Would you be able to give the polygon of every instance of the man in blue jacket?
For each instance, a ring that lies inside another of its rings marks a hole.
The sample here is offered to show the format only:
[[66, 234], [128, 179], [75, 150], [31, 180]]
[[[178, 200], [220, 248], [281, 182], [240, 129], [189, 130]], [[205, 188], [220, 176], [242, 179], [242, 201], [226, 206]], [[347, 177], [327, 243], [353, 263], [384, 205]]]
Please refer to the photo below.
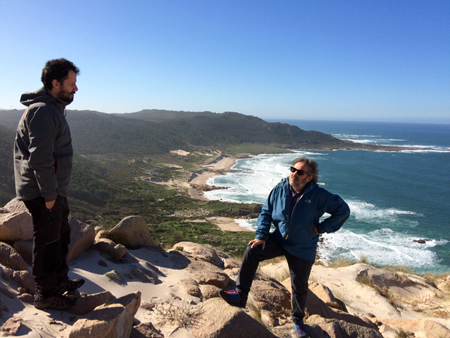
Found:
[[33, 218], [33, 248], [32, 271], [36, 286], [36, 292], [34, 301], [35, 307], [41, 309], [48, 308], [65, 309], [75, 304], [76, 298], [63, 295], [67, 291], [72, 291], [84, 285], [84, 279], [70, 280], [67, 275], [69, 270], [66, 261], [70, 239], [70, 227], [68, 222], [69, 208], [67, 201], [68, 187], [72, 169], [72, 141], [69, 126], [65, 118], [65, 107], [72, 102], [77, 89], [76, 78], [79, 71], [73, 63], [65, 59], [55, 59], [47, 62], [42, 72], [41, 79], [44, 86], [35, 92], [22, 94], [21, 103], [28, 107], [25, 111], [18, 125], [14, 147], [14, 164], [16, 191], [17, 198], [23, 201]]
[[[292, 290], [292, 317], [297, 337], [306, 337], [303, 322], [308, 286], [308, 279], [315, 259], [318, 240], [321, 233], [330, 233], [339, 230], [350, 214], [350, 210], [347, 204], [337, 195], [331, 193], [317, 185], [319, 172], [317, 162], [309, 158], [301, 157], [293, 160], [290, 176], [282, 180], [278, 185], [274, 187], [265, 203], [259, 216], [255, 239], [250, 241], [246, 250], [241, 267], [239, 271], [235, 290], [220, 290], [219, 295], [232, 306], [245, 307], [255, 273], [260, 262], [269, 259], [284, 255], [288, 261]], [[325, 213], [332, 215], [320, 222], [321, 217]], [[272, 223], [275, 228], [273, 232], [269, 233]]]

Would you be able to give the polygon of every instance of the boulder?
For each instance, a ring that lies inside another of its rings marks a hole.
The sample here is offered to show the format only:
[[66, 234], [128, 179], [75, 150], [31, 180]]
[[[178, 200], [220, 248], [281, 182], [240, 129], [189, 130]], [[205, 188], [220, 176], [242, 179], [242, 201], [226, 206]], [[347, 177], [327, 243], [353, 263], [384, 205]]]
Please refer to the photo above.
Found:
[[212, 285], [200, 285], [199, 287], [204, 300], [208, 300], [207, 299], [219, 297], [218, 291], [219, 293], [220, 288], [217, 287]]
[[[69, 217], [69, 223], [71, 230], [71, 238], [69, 246], [69, 251], [67, 257], [67, 262], [68, 262], [79, 256], [89, 249], [93, 245], [95, 236], [95, 232], [93, 227], [85, 223], [79, 221], [73, 217]], [[26, 240], [21, 240], [14, 243], [14, 247], [23, 259], [30, 265], [32, 264], [32, 254], [33, 240], [24, 241]]]
[[278, 326], [279, 324], [277, 317], [275, 314], [276, 310], [269, 305], [268, 304], [264, 304], [261, 309], [261, 321], [267, 326], [272, 326], [270, 327]]
[[30, 304], [34, 302], [34, 295], [28, 293], [18, 294], [17, 298], [26, 303], [30, 303]]
[[432, 320], [427, 320], [422, 318], [419, 323], [420, 330], [425, 334], [425, 337], [429, 338], [450, 337], [450, 329], [439, 323]]
[[164, 336], [160, 331], [155, 328], [151, 322], [147, 322], [149, 323], [141, 323], [133, 327], [130, 338], [164, 338]]
[[31, 273], [28, 269], [26, 270], [14, 270], [4, 265], [0, 264], [0, 276], [5, 280], [13, 280], [18, 286], [23, 287], [28, 293], [35, 294], [35, 285], [33, 277]]
[[231, 306], [220, 299], [212, 298], [197, 306], [202, 306], [202, 315], [195, 323], [191, 331], [194, 337], [199, 338], [246, 338], [250, 337], [267, 338], [275, 338], [276, 336], [269, 331], [266, 327], [251, 317], [239, 308]]
[[31, 217], [27, 208], [24, 203], [16, 198], [13, 198], [12, 200], [7, 203], [4, 207], [8, 212], [13, 213], [28, 213], [30, 216]]
[[324, 285], [320, 283], [314, 282], [310, 282], [309, 285], [309, 289], [320, 299], [327, 305], [330, 307], [341, 310], [342, 311], [347, 312], [347, 310], [345, 304], [341, 301], [334, 297], [334, 296], [330, 289]]
[[107, 254], [112, 258], [115, 260], [120, 260], [128, 251], [128, 250], [125, 246], [121, 244], [117, 244], [111, 240], [107, 238], [99, 237], [95, 237], [95, 241], [94, 244], [95, 248]]
[[11, 212], [9, 213], [0, 213], [0, 241], [14, 242], [21, 240], [29, 240], [33, 238], [33, 227], [32, 218], [30, 214], [26, 212]]
[[257, 306], [261, 307], [265, 304], [268, 304], [278, 312], [284, 312], [291, 309], [291, 296], [288, 290], [280, 283], [272, 279], [267, 279], [265, 280], [260, 277], [254, 280], [252, 286], [251, 290], [249, 294], [249, 299]]
[[139, 307], [141, 299], [141, 292], [135, 292], [117, 299], [113, 303], [101, 305], [97, 307], [84, 318], [77, 320], [74, 324], [68, 336], [70, 338], [101, 337], [116, 338], [130, 337], [132, 331], [134, 320], [134, 316]]
[[384, 318], [382, 321], [384, 326], [383, 330], [386, 330], [386, 325], [389, 329], [389, 326], [399, 328], [405, 331], [412, 332], [422, 332], [424, 337], [431, 338], [450, 337], [450, 329], [437, 322], [427, 319], [418, 319], [396, 318]]
[[27, 264], [31, 266], [32, 264], [32, 255], [33, 241], [31, 240], [22, 240], [14, 242], [14, 248]]
[[69, 251], [67, 257], [67, 262], [68, 262], [79, 256], [89, 249], [93, 245], [95, 236], [95, 228], [70, 216], [69, 220], [69, 224], [71, 229], [71, 238], [69, 246]]
[[[373, 322], [364, 320], [359, 317], [352, 315], [340, 310], [331, 308], [326, 304], [310, 290], [308, 290], [307, 301], [306, 300], [305, 312], [306, 316], [317, 315], [324, 318], [335, 319], [346, 322], [355, 324], [355, 325], [367, 327], [373, 329], [377, 327]], [[289, 284], [285, 281], [283, 284], [285, 285], [289, 292], [291, 292], [290, 282]], [[332, 295], [331, 290], [330, 293]]]
[[402, 288], [405, 288], [410, 286], [414, 286], [415, 283], [407, 277], [391, 271], [370, 266], [368, 268], [360, 271], [356, 277], [356, 281], [363, 283], [365, 280], [369, 280], [375, 285], [381, 289], [390, 287], [394, 286]]
[[15, 336], [20, 327], [22, 322], [22, 318], [14, 316], [10, 318], [0, 327], [0, 332], [5, 336]]
[[110, 303], [115, 297], [108, 291], [98, 293], [94, 294], [85, 294], [78, 298], [76, 304], [68, 309], [67, 308], [67, 312], [77, 315], [85, 315], [93, 311], [97, 307], [103, 304]]
[[114, 228], [110, 230], [109, 234], [109, 238], [115, 242], [125, 245], [129, 249], [139, 248], [145, 246], [156, 246], [157, 244], [153, 239], [150, 234], [149, 229], [144, 219], [140, 216], [130, 216], [125, 218], [117, 224]]
[[5, 243], [1, 242], [0, 243], [0, 262], [14, 270], [28, 270], [28, 265], [15, 249], [11, 246]]
[[186, 279], [182, 279], [176, 284], [179, 284], [186, 293], [192, 296], [197, 297], [202, 297], [202, 293], [198, 284], [194, 279], [188, 278]]
[[306, 326], [305, 331], [312, 337], [318, 337], [343, 338], [347, 337], [370, 338], [383, 338], [382, 334], [375, 328], [370, 328], [339, 320], [335, 319], [323, 318], [317, 315], [314, 315], [307, 318], [305, 322]]
[[191, 278], [195, 280], [199, 285], [204, 284], [213, 285], [219, 288], [225, 289], [231, 281], [230, 277], [219, 268], [212, 264], [206, 262], [202, 260], [194, 260], [189, 263], [187, 268], [187, 272], [189, 272]]
[[105, 230], [102, 228], [98, 226], [97, 226], [94, 228], [95, 232], [95, 241], [96, 241], [101, 238], [109, 238], [109, 233]]
[[219, 257], [216, 252], [216, 250], [213, 246], [209, 245], [204, 245], [191, 242], [179, 242], [173, 246], [173, 249], [177, 248], [182, 249], [182, 251], [192, 255], [212, 264], [222, 269], [224, 268], [224, 263]]

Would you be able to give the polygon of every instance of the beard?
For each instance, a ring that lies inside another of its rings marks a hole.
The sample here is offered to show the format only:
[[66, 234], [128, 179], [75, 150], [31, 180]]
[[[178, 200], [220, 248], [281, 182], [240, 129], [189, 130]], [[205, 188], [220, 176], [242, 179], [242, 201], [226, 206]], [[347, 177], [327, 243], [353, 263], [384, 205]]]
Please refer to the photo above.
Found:
[[73, 101], [75, 92], [71, 92], [63, 90], [58, 94], [58, 99], [62, 100], [63, 101], [68, 104], [69, 104]]

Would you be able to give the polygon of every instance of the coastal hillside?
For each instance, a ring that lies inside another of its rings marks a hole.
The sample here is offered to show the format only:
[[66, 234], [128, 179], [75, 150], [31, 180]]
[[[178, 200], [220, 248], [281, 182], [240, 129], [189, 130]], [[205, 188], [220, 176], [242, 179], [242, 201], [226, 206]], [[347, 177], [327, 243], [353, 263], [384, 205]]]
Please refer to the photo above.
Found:
[[[109, 205], [117, 210], [116, 204], [123, 205], [123, 201], [133, 200], [134, 193], [130, 195], [130, 185], [135, 185], [134, 179], [140, 170], [148, 170], [157, 171], [160, 179], [168, 179], [180, 173], [162, 163], [168, 162], [194, 172], [193, 164], [212, 160], [210, 155], [218, 151], [222, 153], [250, 153], [279, 152], [285, 149], [307, 148], [312, 149], [365, 147], [360, 144], [339, 140], [330, 135], [313, 131], [305, 131], [297, 127], [280, 123], [269, 123], [255, 117], [236, 113], [188, 112], [179, 111], [145, 110], [140, 112], [123, 114], [109, 114], [92, 111], [77, 111], [67, 110], [67, 116], [71, 129], [75, 154], [73, 176], [71, 184], [72, 209], [80, 219], [85, 220], [96, 215], [97, 207]], [[5, 203], [14, 196], [13, 167], [12, 160], [14, 133], [24, 110], [0, 110], [0, 152], [1, 156], [0, 171], [0, 202]], [[180, 149], [191, 152], [196, 152], [200, 155], [183, 159], [171, 155], [171, 151]], [[126, 161], [138, 159], [140, 166]], [[152, 166], [144, 166], [150, 162]]]
[[[304, 148], [313, 149], [336, 148], [359, 148], [363, 146], [347, 141], [342, 141], [330, 135], [314, 131], [306, 131], [291, 125], [280, 123], [270, 123], [256, 117], [230, 112], [219, 114], [208, 112], [186, 112], [147, 110], [136, 113], [120, 114], [108, 114], [91, 111], [75, 111], [67, 110], [67, 116], [71, 129], [75, 152], [82, 154], [141, 154], [152, 155], [163, 154], [175, 149], [185, 149], [189, 151], [199, 148], [223, 149], [229, 146], [247, 143], [253, 143], [277, 147], [281, 149], [295, 149]], [[0, 124], [10, 129], [15, 129], [22, 113], [18, 110], [0, 111]]]

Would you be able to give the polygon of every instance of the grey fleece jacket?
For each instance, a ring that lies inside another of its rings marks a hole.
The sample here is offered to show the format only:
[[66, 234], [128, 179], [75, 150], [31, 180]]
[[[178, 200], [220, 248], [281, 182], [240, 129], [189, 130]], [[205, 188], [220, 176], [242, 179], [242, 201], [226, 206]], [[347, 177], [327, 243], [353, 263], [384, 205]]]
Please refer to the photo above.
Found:
[[73, 155], [72, 142], [69, 126], [64, 115], [64, 110], [67, 102], [52, 97], [43, 87], [32, 93], [24, 93], [21, 97], [21, 103], [28, 107], [25, 111], [18, 125], [14, 148], [14, 164], [16, 195], [19, 200], [29, 200], [41, 196], [48, 202], [56, 199], [57, 195], [67, 197], [72, 167], [72, 159]]

